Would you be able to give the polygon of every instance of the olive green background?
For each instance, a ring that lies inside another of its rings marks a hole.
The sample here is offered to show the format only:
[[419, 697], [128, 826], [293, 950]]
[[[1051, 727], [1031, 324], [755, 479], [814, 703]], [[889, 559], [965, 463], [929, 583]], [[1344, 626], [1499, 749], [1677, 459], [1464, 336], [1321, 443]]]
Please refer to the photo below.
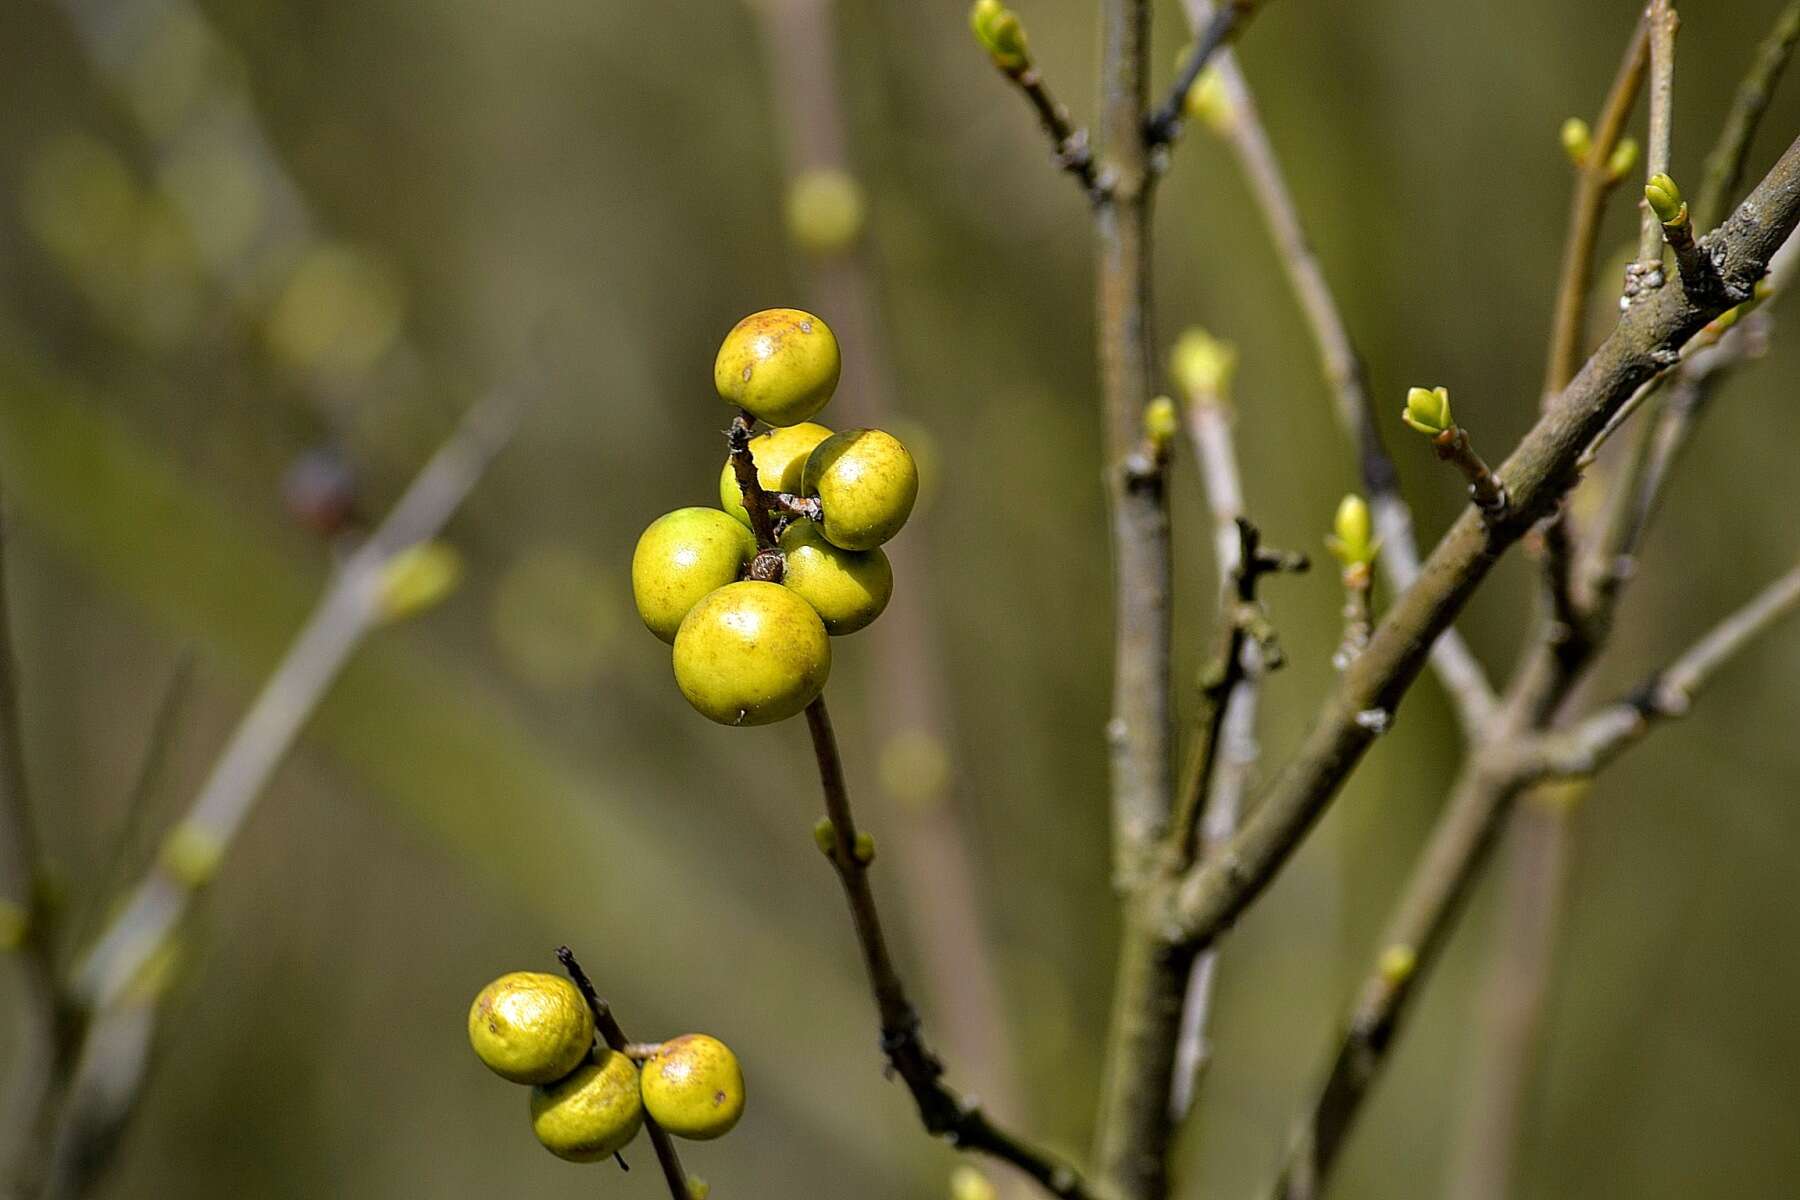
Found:
[[[741, 1051], [752, 1101], [736, 1134], [687, 1154], [720, 1197], [940, 1197], [952, 1156], [919, 1135], [903, 1088], [885, 1083], [848, 925], [808, 830], [820, 806], [801, 725], [729, 731], [693, 715], [672, 686], [667, 648], [636, 626], [626, 583], [630, 546], [650, 518], [715, 495], [724, 415], [708, 379], [717, 339], [748, 310], [804, 302], [804, 267], [783, 241], [778, 135], [752, 12], [733, 0], [206, 2], [203, 12], [237, 56], [259, 121], [326, 234], [374, 262], [391, 291], [346, 337], [399, 317], [410, 349], [321, 381], [271, 348], [271, 285], [229, 291], [193, 248], [211, 233], [148, 218], [78, 270], [46, 243], [32, 182], [71, 136], [106, 149], [144, 190], [155, 180], [147, 132], [52, 4], [7, 0], [0, 10], [0, 455], [29, 764], [43, 832], [75, 904], [95, 908], [182, 805], [326, 576], [330, 552], [283, 516], [277, 481], [296, 452], [334, 436], [351, 452], [377, 513], [474, 396], [536, 363], [548, 382], [521, 435], [450, 528], [468, 576], [443, 607], [373, 639], [308, 730], [208, 897], [109, 1196], [657, 1196], [662, 1186], [642, 1145], [630, 1174], [558, 1163], [531, 1142], [522, 1092], [486, 1074], [464, 1045], [465, 1005], [485, 980], [574, 944], [635, 1037], [706, 1030]], [[909, 437], [932, 467], [929, 559], [896, 586], [925, 591], [949, 653], [954, 762], [1029, 1111], [1007, 1113], [1077, 1155], [1088, 1137], [1112, 953], [1102, 734], [1108, 691], [1107, 558], [1098, 470], [1086, 206], [1049, 162], [1032, 117], [971, 44], [957, 1], [845, 0], [836, 13], [856, 165], [871, 194], [870, 252]], [[1613, 769], [1577, 822], [1576, 872], [1518, 1194], [1587, 1199], [1791, 1195], [1800, 1167], [1800, 916], [1793, 863], [1800, 849], [1799, 632], [1787, 628], [1731, 668], [1698, 708]], [[1279, 2], [1257, 19], [1242, 56], [1386, 411], [1410, 384], [1448, 384], [1478, 444], [1497, 458], [1533, 419], [1569, 182], [1556, 127], [1599, 104], [1635, 10], [1631, 2]], [[1182, 1150], [1184, 1196], [1246, 1196], [1266, 1174], [1382, 916], [1455, 768], [1458, 742], [1436, 683], [1424, 680], [1306, 849], [1226, 944], [1215, 1063]], [[1198, 133], [1181, 147], [1158, 204], [1157, 336], [1197, 321], [1242, 345], [1239, 433], [1253, 511], [1274, 543], [1313, 550], [1353, 473], [1307, 338], [1226, 152]], [[1601, 689], [1625, 686], [1794, 559], [1800, 348], [1784, 339], [1722, 391], [1651, 542]], [[1483, 889], [1353, 1142], [1338, 1197], [1439, 1197], [1467, 1078], [1492, 889]], [[1681, 42], [1674, 174], [1692, 179], [1773, 0], [1688, 6]], [[1329, 569], [1268, 587], [1292, 663], [1267, 688], [1266, 753], [1278, 762], [1330, 680], [1340, 599]], [[1093, 112], [1094, 5], [1020, 0], [1043, 69], [1081, 119]], [[1175, 465], [1182, 679], [1197, 665], [1214, 593], [1200, 490], [1186, 454]], [[1514, 554], [1462, 623], [1494, 672], [1511, 662], [1533, 604], [1530, 570]], [[853, 787], [872, 792], [869, 649], [856, 637], [837, 642], [833, 696]], [[1387, 430], [1427, 540], [1455, 514], [1461, 486], [1393, 421]], [[141, 812], [125, 817], [156, 709], [185, 678], [167, 759]], [[1780, 94], [1751, 160], [1759, 171], [1800, 127], [1800, 86]], [[1156, 9], [1158, 82], [1185, 40], [1175, 4]], [[1619, 203], [1603, 244], [1622, 255], [1636, 226]], [[84, 211], [50, 199], [79, 235]]]

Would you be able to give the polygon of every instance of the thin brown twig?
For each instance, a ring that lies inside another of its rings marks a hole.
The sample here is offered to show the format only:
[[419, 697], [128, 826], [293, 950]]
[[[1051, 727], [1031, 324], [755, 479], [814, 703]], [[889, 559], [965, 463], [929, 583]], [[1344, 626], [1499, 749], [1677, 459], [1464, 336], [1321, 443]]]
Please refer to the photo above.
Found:
[[[1228, 46], [1215, 55], [1214, 65], [1229, 101], [1231, 115], [1225, 136], [1252, 194], [1321, 359], [1340, 427], [1354, 446], [1360, 476], [1384, 550], [1380, 563], [1390, 589], [1397, 594], [1410, 586], [1418, 574], [1420, 558], [1410, 509], [1400, 492], [1398, 472], [1381, 436], [1364, 368], [1345, 319], [1306, 232], [1246, 80], [1233, 52]], [[1494, 710], [1495, 694], [1477, 657], [1454, 628], [1446, 628], [1431, 648], [1431, 663], [1451, 700], [1465, 735], [1477, 735]], [[1216, 12], [1209, 0], [1184, 0], [1190, 29], [1202, 29]]]
[[[567, 945], [556, 948], [555, 955], [586, 1000], [594, 1016], [598, 1033], [609, 1048], [636, 1061], [649, 1056], [640, 1052], [646, 1048], [627, 1039], [609, 1004], [600, 997], [595, 985]], [[693, 1200], [691, 1181], [680, 1160], [671, 1136], [646, 1112], [644, 1125], [673, 1200]]]
[[942, 1081], [943, 1066], [924, 1041], [921, 1024], [889, 951], [869, 877], [870, 852], [859, 841], [840, 754], [823, 697], [810, 704], [805, 713], [820, 777], [831, 834], [829, 858], [843, 888], [879, 1016], [882, 1050], [893, 1071], [908, 1085], [925, 1129], [960, 1150], [990, 1155], [1019, 1169], [1052, 1195], [1069, 1200], [1092, 1200], [1093, 1194], [1073, 1168], [992, 1123], [977, 1103], [958, 1094]]
[[[489, 463], [511, 437], [530, 392], [523, 387], [498, 390], [473, 406], [397, 502], [384, 522], [345, 562], [236, 729], [179, 827], [207, 846], [211, 858], [221, 857], [254, 809], [266, 785], [353, 652], [380, 621], [382, 572], [397, 554], [437, 534], [479, 480]], [[160, 860], [147, 874], [83, 959], [76, 973], [76, 991], [91, 1008], [103, 1008], [122, 993], [179, 922], [205, 881], [180, 878]]]
[[[884, 845], [900, 885], [902, 923], [921, 959], [923, 1003], [939, 1017], [945, 1051], [997, 1114], [1027, 1117], [1013, 1053], [1013, 1035], [988, 936], [988, 905], [966, 822], [970, 804], [953, 764], [953, 700], [945, 676], [945, 653], [934, 608], [939, 599], [928, 586], [899, 587], [869, 635], [872, 669], [884, 685], [863, 697], [865, 719], [886, 738], [880, 752], [884, 759], [908, 747], [941, 749], [940, 771], [878, 771], [875, 800], [892, 825]], [[786, 173], [792, 183], [817, 170], [855, 174], [841, 66], [846, 55], [835, 25], [842, 6], [831, 0], [753, 0], [768, 63], [767, 80], [783, 136]], [[799, 264], [813, 311], [828, 314], [841, 345], [856, 349], [847, 355], [836, 400], [846, 424], [884, 426], [894, 417], [898, 390], [883, 317], [878, 261], [860, 238], [828, 251], [809, 245]], [[933, 514], [920, 508], [908, 524], [905, 538], [885, 545], [896, 578], [928, 578], [935, 536]], [[1030, 1186], [1023, 1181], [1001, 1180], [1001, 1195], [1009, 1200]]]
[[[1176, 939], [1199, 950], [1224, 930], [1275, 875], [1375, 737], [1391, 723], [1395, 707], [1421, 667], [1430, 642], [1453, 618], [1499, 556], [1567, 492], [1577, 458], [1614, 411], [1648, 378], [1678, 361], [1682, 345], [1724, 308], [1695, 302], [1680, 289], [1661, 289], [1634, 306], [1500, 469], [1513, 498], [1509, 520], [1487, 524], [1472, 512], [1459, 519], [1435, 549], [1418, 583], [1390, 606], [1365, 653], [1341, 677], [1296, 755], [1265, 791], [1262, 803], [1222, 856], [1226, 866], [1193, 870], [1174, 896], [1170, 916]], [[1722, 255], [1729, 300], [1747, 300], [1770, 260], [1800, 221], [1800, 141], [1796, 141], [1736, 214], [1702, 243]]]
[[1216, 8], [1211, 17], [1196, 34], [1165, 100], [1146, 118], [1144, 132], [1146, 144], [1153, 151], [1170, 143], [1177, 136], [1188, 96], [1201, 74], [1213, 59], [1240, 31], [1257, 9], [1260, 0], [1229, 0]]
[[[1648, 91], [1649, 115], [1645, 152], [1645, 179], [1668, 173], [1671, 157], [1673, 104], [1674, 48], [1680, 20], [1672, 0], [1650, 0], [1644, 19], [1649, 41]], [[1663, 228], [1648, 203], [1640, 196], [1641, 221], [1637, 259], [1627, 267], [1621, 305], [1628, 306], [1664, 284]]]
[[1582, 361], [1598, 234], [1607, 198], [1619, 182], [1611, 170], [1610, 159], [1620, 140], [1641, 87], [1648, 58], [1648, 30], [1640, 18], [1593, 127], [1591, 149], [1577, 172], [1556, 294], [1544, 388], [1545, 403], [1565, 387]]

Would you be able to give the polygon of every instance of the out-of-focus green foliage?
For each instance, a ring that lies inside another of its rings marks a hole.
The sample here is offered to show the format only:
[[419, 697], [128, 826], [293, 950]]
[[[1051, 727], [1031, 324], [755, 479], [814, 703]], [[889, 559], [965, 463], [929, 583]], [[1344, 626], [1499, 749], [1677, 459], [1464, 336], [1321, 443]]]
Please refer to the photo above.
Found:
[[[438, 1196], [541, 1193], [657, 1196], [656, 1171], [559, 1164], [535, 1145], [522, 1098], [496, 1086], [463, 1044], [467, 997], [505, 969], [552, 969], [551, 947], [573, 944], [635, 1037], [708, 1029], [743, 1056], [751, 1102], [732, 1137], [686, 1154], [720, 1196], [946, 1194], [951, 1157], [918, 1134], [904, 1090], [884, 1082], [853, 943], [808, 832], [821, 806], [801, 730], [714, 728], [675, 692], [668, 651], [631, 618], [627, 565], [641, 527], [669, 508], [712, 502], [723, 448], [709, 370], [721, 335], [753, 309], [826, 303], [806, 290], [753, 11], [734, 0], [470, 5], [209, 2], [122, 64], [90, 53], [57, 3], [18, 8], [0, 55], [0, 470], [30, 764], [46, 840], [74, 897], [107, 871], [152, 713], [183, 648], [200, 650], [199, 684], [125, 859], [145, 863], [324, 579], [331, 555], [282, 512], [280, 476], [298, 453], [331, 442], [357, 467], [364, 515], [379, 516], [470, 397], [532, 365], [546, 384], [518, 439], [447, 533], [466, 570], [438, 607], [377, 635], [317, 717], [208, 896], [111, 1195]], [[1107, 554], [1096, 457], [1086, 203], [1050, 163], [1031, 115], [971, 39], [962, 6], [845, 0], [835, 6], [863, 227], [898, 375], [898, 434], [919, 455], [936, 534], [930, 557], [895, 586], [930, 590], [945, 624], [954, 744], [866, 726], [870, 633], [836, 643], [831, 690], [854, 792], [886, 774], [925, 804], [954, 794], [969, 823], [1031, 1111], [1012, 1113], [1078, 1154], [1089, 1122], [1115, 925], [1103, 847]], [[1800, 750], [1788, 737], [1800, 643], [1790, 632], [1732, 669], [1698, 707], [1612, 770], [1579, 814], [1573, 904], [1525, 1146], [1523, 1196], [1780, 1195], [1797, 1170], [1799, 913], [1790, 901]], [[1398, 421], [1408, 382], [1441, 380], [1492, 462], [1533, 419], [1570, 176], [1558, 129], [1599, 104], [1637, 6], [1532, 0], [1496, 6], [1268, 4], [1240, 46], [1275, 144], [1369, 365], [1386, 430], [1427, 542], [1464, 502], [1462, 482]], [[1426, 680], [1303, 854], [1226, 943], [1214, 1056], [1185, 1153], [1190, 1194], [1246, 1195], [1265, 1173], [1454, 765], [1449, 715]], [[1355, 476], [1302, 325], [1225, 150], [1197, 126], [1178, 149], [1158, 207], [1158, 338], [1198, 323], [1238, 348], [1233, 395], [1251, 511], [1275, 545], [1314, 545]], [[1597, 696], [1626, 684], [1791, 560], [1800, 337], [1783, 301], [1772, 354], [1724, 387], [1652, 540]], [[1459, 1108], [1490, 899], [1485, 888], [1354, 1140], [1339, 1197], [1438, 1197]], [[1774, 0], [1686, 12], [1672, 175], [1691, 180]], [[1329, 571], [1268, 585], [1290, 663], [1266, 688], [1268, 763], [1291, 749], [1332, 671], [1342, 593]], [[1180, 679], [1200, 663], [1215, 589], [1198, 480], [1176, 440]], [[1033, 62], [1084, 121], [1093, 89], [1093, 5], [1033, 0]], [[1461, 624], [1496, 672], [1507, 666], [1535, 599], [1530, 570], [1509, 562]], [[1594, 328], [1607, 322], [1637, 216], [1621, 198], [1606, 225]], [[1751, 159], [1757, 171], [1800, 125], [1800, 88], [1780, 93]], [[908, 927], [883, 845], [875, 881], [902, 944], [931, 932]], [[1187, 39], [1174, 4], [1157, 6], [1155, 32], [1164, 69]], [[1500, 222], [1482, 198], [1498, 171], [1516, 204]], [[866, 804], [861, 821], [885, 840], [890, 816]], [[248, 127], [273, 157], [243, 154]]]

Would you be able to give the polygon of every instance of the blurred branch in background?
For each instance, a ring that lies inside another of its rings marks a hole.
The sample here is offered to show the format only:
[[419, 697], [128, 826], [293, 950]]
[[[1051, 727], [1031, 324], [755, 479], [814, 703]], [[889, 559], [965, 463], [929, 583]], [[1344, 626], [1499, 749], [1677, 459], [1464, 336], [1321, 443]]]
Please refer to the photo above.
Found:
[[[1580, 783], [1532, 791], [1517, 807], [1501, 891], [1500, 922], [1488, 968], [1490, 981], [1471, 1042], [1476, 1062], [1447, 1186], [1472, 1200], [1497, 1200], [1511, 1193], [1532, 1081], [1539, 1063], [1557, 941], [1566, 918], [1567, 886], [1574, 854], [1572, 820], [1592, 784]], [[1624, 586], [1637, 572], [1638, 552], [1675, 463], [1723, 370], [1758, 354], [1767, 334], [1767, 315], [1734, 313], [1721, 318], [1688, 349], [1678, 370], [1650, 382], [1618, 420], [1650, 401], [1654, 411], [1639, 414], [1636, 444], [1596, 482], [1607, 494], [1602, 519], [1583, 545], [1556, 557], [1579, 572], [1571, 582], [1576, 607], [1540, 622], [1539, 634], [1561, 665], [1558, 693], [1541, 725], [1554, 725], [1558, 709], [1575, 705], [1587, 667], [1609, 640]], [[1697, 214], [1704, 230], [1721, 218], [1738, 185], [1749, 146], [1800, 30], [1800, 4], [1789, 4], [1756, 53], [1712, 146]], [[1670, 0], [1655, 0], [1646, 11], [1634, 48], [1637, 59], [1648, 63], [1649, 123], [1646, 179], [1667, 181], [1671, 161], [1675, 36], [1681, 20]], [[1665, 256], [1662, 224], [1646, 200], [1637, 261], [1627, 275], [1624, 303], [1640, 288], [1661, 284]], [[1790, 240], [1755, 295], [1780, 287], [1792, 264], [1795, 248]], [[1597, 143], [1575, 201], [1595, 189], [1602, 151]], [[1630, 104], [1621, 101], [1629, 59], [1606, 107], [1608, 116]], [[1565, 270], [1576, 273], [1577, 225], [1573, 225]], [[1553, 341], [1550, 372], [1573, 368], [1556, 356], [1565, 339]], [[1564, 295], [1575, 285], [1587, 294], [1587, 270], [1565, 281]], [[1592, 229], [1584, 246], [1591, 271]], [[1683, 265], [1681, 286], [1688, 287], [1690, 271]]]
[[[1410, 586], [1419, 572], [1419, 553], [1410, 509], [1400, 491], [1398, 470], [1382, 439], [1364, 367], [1344, 317], [1305, 230], [1246, 78], [1231, 48], [1220, 47], [1212, 64], [1222, 92], [1222, 104], [1201, 113], [1210, 129], [1225, 140], [1235, 157], [1303, 313], [1333, 395], [1335, 415], [1355, 449], [1359, 473], [1383, 548], [1380, 560], [1390, 588], [1397, 594]], [[1466, 738], [1475, 738], [1493, 712], [1495, 697], [1484, 668], [1454, 626], [1441, 633], [1431, 649], [1431, 663], [1455, 708]], [[1198, 36], [1218, 19], [1210, 0], [1183, 0], [1190, 29]]]
[[[891, 832], [883, 841], [900, 879], [904, 925], [925, 969], [927, 1003], [942, 1031], [949, 1056], [990, 1109], [1013, 1122], [1032, 1119], [1021, 1093], [993, 955], [990, 923], [956, 779], [951, 735], [954, 701], [945, 682], [944, 655], [927, 580], [934, 560], [931, 515], [922, 504], [904, 538], [885, 547], [897, 577], [916, 583], [896, 588], [882, 619], [865, 636], [873, 640], [872, 676], [880, 681], [864, 702], [866, 726], [882, 740], [876, 749], [878, 800]], [[803, 256], [812, 309], [826, 315], [846, 348], [840, 405], [857, 425], [883, 426], [894, 412], [897, 382], [881, 318], [877, 278], [866, 239], [867, 197], [851, 163], [834, 19], [835, 0], [748, 0], [761, 29], [786, 166], [788, 231]]]
[[4, 493], [0, 493], [0, 950], [10, 959], [18, 984], [15, 1055], [0, 1109], [0, 1183], [7, 1196], [28, 1194], [35, 1185], [40, 1165], [39, 1149], [47, 1133], [45, 1115], [66, 1082], [70, 1021], [56, 982], [48, 880], [41, 862], [24, 761], [6, 574], [10, 515]]
[[352, 653], [384, 617], [396, 616], [396, 566], [441, 529], [513, 433], [527, 395], [521, 388], [501, 390], [474, 407], [397, 503], [385, 522], [347, 558], [304, 628], [230, 740], [190, 810], [165, 838], [156, 863], [84, 956], [76, 972], [68, 1002], [87, 1013], [89, 1024], [56, 1125], [47, 1196], [80, 1196], [103, 1169], [133, 1104], [147, 1066], [158, 1002], [172, 975], [173, 938], [199, 893], [208, 885], [275, 770]]

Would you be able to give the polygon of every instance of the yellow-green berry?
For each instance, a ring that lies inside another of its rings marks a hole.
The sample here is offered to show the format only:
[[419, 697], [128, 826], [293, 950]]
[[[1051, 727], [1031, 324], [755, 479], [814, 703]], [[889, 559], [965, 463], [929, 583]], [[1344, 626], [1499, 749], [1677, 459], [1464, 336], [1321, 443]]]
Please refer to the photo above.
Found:
[[697, 711], [718, 723], [737, 726], [769, 724], [796, 715], [818, 696], [828, 678], [831, 662], [829, 638], [817, 612], [798, 594], [776, 583], [745, 581], [722, 586], [702, 599], [683, 620], [674, 642], [673, 663], [677, 686]]
[[873, 622], [885, 608], [893, 591], [892, 569], [885, 553], [879, 548], [863, 551], [844, 550], [828, 541], [813, 522], [800, 519], [789, 526], [779, 541], [786, 562], [782, 584], [805, 599], [818, 614], [828, 634], [839, 636], [856, 632]]
[[757, 312], [741, 320], [724, 339], [714, 363], [715, 388], [723, 400], [774, 426], [790, 426], [809, 419], [829, 402], [839, 381], [841, 358], [836, 336], [821, 318], [801, 310], [780, 308]]
[[548, 1084], [569, 1074], [586, 1057], [594, 1042], [595, 1028], [593, 1013], [578, 988], [565, 977], [539, 972], [511, 972], [491, 982], [478, 993], [468, 1013], [468, 1038], [479, 1059], [498, 1075], [519, 1084]]
[[560, 1158], [575, 1162], [592, 1162], [606, 1159], [626, 1147], [642, 1128], [644, 1109], [637, 1066], [623, 1054], [606, 1048], [599, 1048], [592, 1061], [582, 1064], [563, 1079], [533, 1088], [530, 1100], [531, 1126], [540, 1143]]
[[[825, 426], [810, 422], [803, 422], [795, 425], [773, 429], [750, 439], [748, 445], [760, 484], [765, 492], [799, 494], [802, 488], [802, 477], [806, 460], [813, 449], [833, 433]], [[720, 476], [720, 506], [748, 528], [750, 523], [732, 461], [728, 455]]]
[[634, 601], [647, 628], [663, 641], [672, 643], [684, 618], [707, 594], [738, 580], [757, 549], [747, 526], [720, 510], [690, 506], [664, 515], [647, 527], [634, 550], [631, 573]]
[[789, 234], [796, 244], [810, 253], [822, 255], [840, 253], [854, 244], [863, 229], [866, 207], [862, 188], [853, 176], [842, 170], [821, 167], [797, 175], [789, 186], [786, 209]]
[[1407, 425], [1418, 432], [1434, 437], [1442, 434], [1454, 426], [1447, 389], [1441, 386], [1434, 389], [1415, 387], [1409, 389], [1402, 418]]
[[803, 492], [821, 501], [824, 537], [833, 544], [847, 550], [870, 550], [897, 535], [911, 513], [918, 494], [917, 466], [904, 446], [894, 436], [877, 429], [844, 430], [821, 443], [810, 454], [803, 473]]
[[693, 1140], [711, 1140], [730, 1132], [742, 1115], [745, 1103], [744, 1079], [736, 1055], [721, 1041], [703, 1034], [687, 1034], [663, 1043], [642, 1068], [642, 1101], [651, 1118], [672, 1135]]

